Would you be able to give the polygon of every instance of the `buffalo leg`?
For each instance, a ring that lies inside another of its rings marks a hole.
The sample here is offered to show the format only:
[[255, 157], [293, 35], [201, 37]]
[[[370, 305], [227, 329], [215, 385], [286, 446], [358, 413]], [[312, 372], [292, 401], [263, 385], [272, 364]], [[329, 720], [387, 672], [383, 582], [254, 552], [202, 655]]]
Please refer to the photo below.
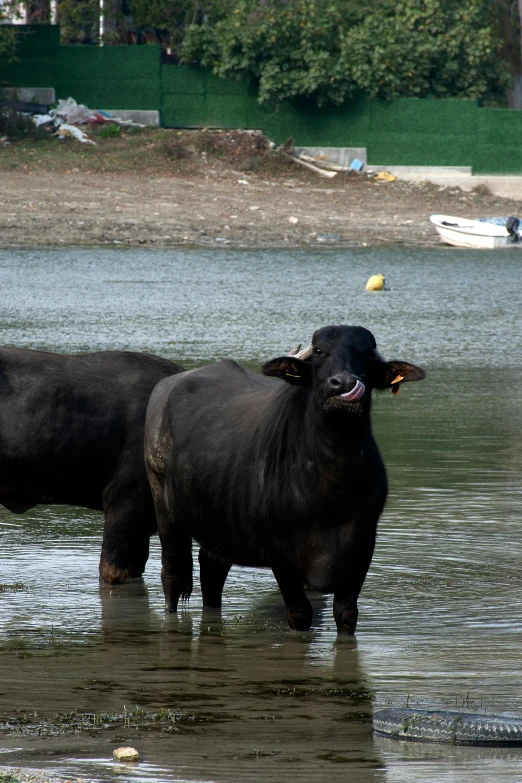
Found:
[[163, 474], [159, 475], [148, 466], [147, 473], [153, 497], [158, 532], [161, 544], [162, 554], [162, 563], [161, 578], [165, 599], [165, 612], [176, 613], [180, 598], [187, 600], [191, 595], [193, 584], [192, 570], [193, 566], [192, 551], [192, 540], [190, 534], [178, 529], [174, 516], [172, 499]]
[[175, 529], [173, 522], [165, 529], [158, 518], [158, 526], [162, 549], [162, 562], [161, 579], [165, 597], [165, 612], [176, 612], [180, 598], [187, 600], [191, 595], [193, 584], [192, 570], [193, 566], [192, 553], [192, 541], [189, 534]]
[[149, 536], [155, 529], [154, 509], [150, 500], [137, 493], [127, 485], [116, 489], [112, 486], [107, 488], [104, 494], [104, 531], [99, 570], [102, 580], [110, 584], [122, 583], [128, 578], [138, 577], [142, 575], [149, 555]]
[[312, 620], [312, 607], [305, 594], [301, 577], [292, 567], [285, 564], [281, 565], [276, 565], [272, 564], [272, 569], [284, 600], [288, 624], [291, 629], [301, 631], [306, 631], [310, 629]]
[[226, 562], [203, 549], [200, 549], [198, 558], [200, 565], [200, 580], [204, 607], [213, 608], [221, 608], [222, 604], [222, 593], [225, 582], [232, 564]]
[[339, 635], [353, 635], [356, 629], [358, 614], [357, 601], [372, 559], [375, 541], [360, 542], [359, 547], [354, 547], [357, 553], [357, 562], [351, 557], [351, 562], [346, 569], [347, 576], [342, 586], [336, 589], [334, 593], [333, 612]]

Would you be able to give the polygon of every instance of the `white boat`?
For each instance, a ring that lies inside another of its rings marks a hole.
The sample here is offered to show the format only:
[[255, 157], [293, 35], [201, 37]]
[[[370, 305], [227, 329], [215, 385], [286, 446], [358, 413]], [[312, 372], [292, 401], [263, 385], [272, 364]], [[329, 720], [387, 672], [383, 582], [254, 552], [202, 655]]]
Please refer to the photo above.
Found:
[[437, 214], [430, 216], [430, 220], [439, 234], [442, 241], [454, 246], [469, 248], [487, 248], [491, 249], [518, 246], [522, 248], [522, 222], [517, 218], [512, 217], [506, 218], [483, 218], [475, 220]]

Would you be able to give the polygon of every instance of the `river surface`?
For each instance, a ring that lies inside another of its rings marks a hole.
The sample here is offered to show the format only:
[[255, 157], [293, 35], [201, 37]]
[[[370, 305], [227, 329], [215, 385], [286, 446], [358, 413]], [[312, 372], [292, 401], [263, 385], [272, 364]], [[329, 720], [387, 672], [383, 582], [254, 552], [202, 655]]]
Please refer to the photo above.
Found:
[[[154, 352], [192, 367], [229, 356], [252, 368], [310, 338], [314, 328], [333, 323], [360, 324], [372, 329], [383, 356], [417, 362], [430, 372], [426, 382], [405, 385], [399, 396], [377, 395], [374, 404], [374, 430], [389, 471], [390, 497], [380, 523], [376, 553], [359, 602], [360, 616], [356, 639], [337, 641], [330, 597], [312, 594], [315, 619], [311, 633], [292, 633], [287, 629], [281, 596], [269, 571], [233, 568], [225, 587], [222, 619], [202, 615], [198, 586], [180, 616], [164, 618], [158, 541], [155, 537], [144, 578], [113, 588], [98, 583], [97, 571], [102, 525], [101, 514], [79, 508], [38, 506], [20, 517], [0, 508], [0, 765], [41, 767], [53, 774], [106, 780], [159, 781], [347, 781], [365, 783], [522, 781], [522, 748], [507, 750], [401, 742], [372, 735], [372, 711], [387, 705], [522, 715], [522, 425], [522, 256], [517, 250], [475, 252], [452, 249], [380, 249], [253, 252], [222, 250], [61, 249], [0, 250], [0, 343], [66, 353], [113, 348]], [[137, 746], [142, 760], [134, 767], [113, 765], [112, 750], [121, 745]], [[365, 293], [368, 276], [384, 272], [390, 291]]]

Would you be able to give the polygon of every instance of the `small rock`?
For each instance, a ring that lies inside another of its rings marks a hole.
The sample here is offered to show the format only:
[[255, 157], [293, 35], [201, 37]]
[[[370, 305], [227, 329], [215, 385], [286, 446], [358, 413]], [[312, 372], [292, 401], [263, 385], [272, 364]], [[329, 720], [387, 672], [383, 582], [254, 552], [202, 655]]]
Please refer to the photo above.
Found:
[[316, 236], [316, 241], [322, 243], [333, 243], [341, 241], [341, 237], [339, 234], [325, 233], [318, 233]]
[[261, 207], [257, 205], [253, 205], [249, 207], [249, 210], [254, 211], [261, 209], [259, 208]]
[[113, 757], [114, 761], [121, 762], [134, 762], [139, 760], [139, 754], [137, 750], [131, 747], [121, 747], [113, 750]]
[[298, 223], [299, 221], [297, 217], [292, 216], [288, 218], [288, 222], [294, 225]]

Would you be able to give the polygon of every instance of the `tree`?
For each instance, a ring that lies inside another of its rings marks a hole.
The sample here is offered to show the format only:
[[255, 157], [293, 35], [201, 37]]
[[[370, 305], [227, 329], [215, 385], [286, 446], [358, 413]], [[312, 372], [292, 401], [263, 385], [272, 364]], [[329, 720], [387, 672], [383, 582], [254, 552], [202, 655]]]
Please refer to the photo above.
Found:
[[[11, 16], [11, 12], [16, 12], [16, 8], [11, 8], [11, 3], [0, 4], [0, 58], [5, 58], [10, 62], [16, 59], [17, 33], [16, 28], [13, 26], [2, 24], [2, 22], [8, 21]], [[2, 83], [0, 74], [0, 87]]]
[[28, 24], [39, 23], [44, 23], [49, 24], [51, 20], [51, 4], [50, 0], [29, 0], [31, 1], [26, 3], [26, 21]]
[[100, 4], [98, 0], [57, 0], [57, 20], [61, 26], [61, 38], [63, 43], [70, 44], [92, 44], [98, 42], [99, 32]]
[[488, 0], [467, 0], [463, 4], [450, 0], [380, 0], [377, 14], [368, 15], [363, 22], [350, 30], [346, 36], [341, 66], [347, 69], [358, 86], [372, 95], [389, 98], [398, 96], [480, 98], [501, 93], [509, 82], [509, 72], [500, 55], [501, 41], [495, 28]]
[[207, 23], [192, 25], [186, 31], [182, 52], [185, 61], [197, 61], [212, 68], [217, 75], [224, 78], [254, 79], [259, 85], [258, 100], [263, 103], [301, 96], [314, 96], [319, 104], [328, 102], [341, 103], [355, 87], [349, 73], [339, 70], [339, 63], [347, 28], [363, 18], [366, 4], [343, 0], [316, 3], [312, 0], [264, 0], [260, 3], [249, 0], [241, 0]]
[[522, 109], [522, 38], [521, 31], [522, 9], [522, 0], [493, 0], [493, 12], [502, 42], [501, 55], [508, 64], [512, 75], [512, 83], [507, 90], [507, 98], [510, 108]]
[[461, 4], [453, 0], [377, 0], [373, 2], [353, 3], [349, 0], [334, 0], [318, 3], [308, 0], [238, 0], [234, 8], [216, 21], [189, 26], [182, 50], [186, 61], [196, 61], [211, 67], [217, 75], [227, 78], [251, 78], [259, 84], [258, 101], [264, 103], [302, 96], [312, 97], [320, 104], [330, 102], [339, 104], [356, 89], [362, 89], [371, 95], [387, 98], [405, 96], [485, 97], [503, 91], [509, 80], [508, 70], [500, 55], [501, 42], [491, 13], [490, 0], [467, 0]]

